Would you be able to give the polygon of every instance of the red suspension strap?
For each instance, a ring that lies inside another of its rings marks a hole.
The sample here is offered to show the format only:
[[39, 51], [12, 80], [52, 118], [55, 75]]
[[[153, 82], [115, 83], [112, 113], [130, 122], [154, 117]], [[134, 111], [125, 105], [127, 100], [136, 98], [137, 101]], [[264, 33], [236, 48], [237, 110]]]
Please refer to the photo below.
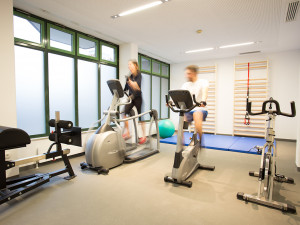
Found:
[[246, 125], [250, 125], [250, 117], [248, 111], [249, 94], [249, 79], [250, 71], [249, 73], [250, 69], [250, 64], [248, 61], [248, 77], [247, 86], [247, 90], [246, 105], [246, 112], [244, 120], [244, 124]]

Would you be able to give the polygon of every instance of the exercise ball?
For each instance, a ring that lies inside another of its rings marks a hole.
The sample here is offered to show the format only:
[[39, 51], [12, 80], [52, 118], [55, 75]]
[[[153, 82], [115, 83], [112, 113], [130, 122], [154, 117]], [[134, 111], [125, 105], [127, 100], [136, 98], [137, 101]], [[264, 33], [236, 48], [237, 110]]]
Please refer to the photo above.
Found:
[[158, 123], [159, 129], [160, 137], [163, 138], [171, 137], [174, 133], [175, 131], [175, 127], [172, 121], [170, 120], [163, 120], [159, 121], [159, 125]]

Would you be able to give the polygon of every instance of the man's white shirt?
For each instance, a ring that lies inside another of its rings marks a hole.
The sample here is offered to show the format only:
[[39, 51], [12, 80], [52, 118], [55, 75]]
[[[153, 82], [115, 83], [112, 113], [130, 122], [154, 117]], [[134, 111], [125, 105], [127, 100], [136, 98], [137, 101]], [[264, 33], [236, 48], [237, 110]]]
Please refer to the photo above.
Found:
[[[191, 96], [195, 95], [197, 103], [202, 101], [202, 92], [204, 88], [208, 88], [209, 87], [209, 83], [208, 80], [198, 78], [195, 82], [187, 82], [182, 85], [181, 89], [188, 90], [191, 94]], [[207, 110], [207, 108], [205, 107], [197, 107], [193, 109], [193, 111], [200, 110]]]

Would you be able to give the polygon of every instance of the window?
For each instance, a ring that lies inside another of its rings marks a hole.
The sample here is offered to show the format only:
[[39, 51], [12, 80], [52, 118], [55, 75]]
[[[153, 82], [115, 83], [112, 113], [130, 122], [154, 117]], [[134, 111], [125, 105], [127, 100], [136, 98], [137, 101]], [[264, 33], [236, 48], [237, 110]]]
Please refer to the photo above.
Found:
[[79, 122], [79, 126], [83, 128], [89, 128], [91, 124], [98, 120], [98, 64], [96, 63], [82, 60], [78, 60], [78, 108]]
[[169, 80], [165, 78], [161, 78], [161, 96], [160, 94], [161, 98], [161, 111], [160, 118], [165, 119], [169, 117], [168, 108], [166, 105], [165, 95], [169, 94], [168, 93], [169, 87]]
[[140, 59], [141, 71], [151, 73], [151, 59], [144, 56], [140, 56]]
[[[159, 119], [160, 117], [160, 97], [161, 95], [159, 89], [160, 91], [160, 77], [154, 76], [152, 76], [152, 106], [151, 108], [156, 109], [158, 113]], [[157, 89], [155, 89], [159, 91], [154, 91], [153, 89], [154, 89], [153, 87], [157, 87]]]
[[43, 45], [42, 39], [44, 23], [40, 20], [28, 17], [29, 16], [22, 17], [22, 15], [16, 12], [13, 18], [14, 22], [14, 35], [16, 39], [17, 40], [37, 45]]
[[[144, 112], [149, 111], [151, 108], [151, 89], [149, 84], [151, 83], [151, 76], [147, 74], [142, 73], [142, 85], [141, 83], [142, 97], [143, 101], [142, 102], [141, 111]], [[147, 114], [141, 117], [142, 120], [150, 120], [150, 116], [151, 115]]]
[[106, 83], [107, 79], [114, 79], [118, 78], [118, 46], [108, 42], [60, 25], [55, 25], [50, 21], [35, 16], [28, 13], [25, 14], [14, 8], [15, 55], [16, 86], [17, 108], [17, 126], [27, 131], [31, 137], [35, 137], [48, 136], [52, 129], [49, 128], [48, 121], [55, 118], [55, 111], [60, 111], [60, 118], [63, 120], [71, 120], [75, 126], [79, 126], [84, 130], [86, 130], [101, 117], [101, 113], [110, 105], [111, 96]]
[[[116, 68], [111, 66], [103, 65], [102, 64], [100, 69], [101, 77], [101, 115], [103, 115], [103, 112], [108, 109], [111, 103], [113, 97], [111, 93], [107, 84], [107, 81], [111, 79], [115, 79], [117, 78], [116, 73]], [[104, 120], [103, 123], [105, 122]]]
[[48, 47], [51, 49], [60, 50], [58, 51], [70, 53], [74, 54], [75, 50], [74, 49], [75, 42], [74, 44], [74, 32], [70, 31], [66, 29], [61, 28], [57, 26], [51, 25], [53, 24], [48, 24], [48, 32], [49, 38]]
[[158, 75], [162, 74], [161, 73], [161, 64], [158, 62], [154, 60], [152, 60], [152, 73]]
[[15, 46], [15, 64], [16, 86], [16, 94], [17, 116], [17, 121], [18, 127], [27, 131], [31, 135], [43, 134], [46, 132], [45, 119], [45, 106], [44, 63], [44, 52], [19, 46]]
[[98, 41], [92, 38], [86, 37], [82, 35], [78, 35], [78, 55], [89, 58], [94, 59], [98, 59], [99, 57]]
[[161, 64], [162, 70], [161, 75], [165, 77], [169, 77], [169, 66], [165, 64]]
[[[164, 119], [169, 118], [169, 110], [165, 103], [165, 95], [168, 94], [169, 86], [169, 64], [160, 61], [144, 55], [139, 54], [139, 63], [141, 68], [142, 74], [142, 98], [143, 96], [142, 112], [145, 112], [146, 110], [153, 109], [157, 110], [160, 119]], [[143, 117], [142, 120], [149, 120], [149, 117]]]
[[117, 54], [116, 47], [108, 44], [101, 43], [101, 61], [102, 61], [115, 64], [117, 63], [116, 56], [117, 58]]
[[74, 68], [74, 58], [59, 55], [50, 53], [49, 56], [49, 61], [48, 65], [49, 69], [49, 96], [50, 118], [55, 118], [55, 111], [60, 111], [60, 118], [63, 120], [69, 120], [75, 123], [75, 91]]

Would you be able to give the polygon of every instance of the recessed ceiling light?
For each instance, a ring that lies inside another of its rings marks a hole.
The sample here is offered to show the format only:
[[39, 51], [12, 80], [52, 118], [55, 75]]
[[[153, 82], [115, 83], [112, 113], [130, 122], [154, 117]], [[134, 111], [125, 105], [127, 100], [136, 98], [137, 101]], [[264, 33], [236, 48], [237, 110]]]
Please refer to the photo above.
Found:
[[202, 33], [202, 30], [200, 29], [195, 32], [199, 34]]
[[250, 45], [254, 44], [256, 42], [244, 42], [246, 43], [241, 43], [228, 45], [224, 45], [219, 47], [220, 48], [227, 48], [236, 47]]
[[191, 50], [184, 52], [187, 53], [192, 53], [201, 52], [213, 50], [215, 48], [202, 48], [204, 49]]
[[116, 15], [111, 16], [111, 18], [115, 19], [116, 18], [132, 14], [143, 10], [148, 9], [155, 6], [159, 5], [166, 2], [171, 1], [169, 0], [162, 0], [160, 1], [156, 1], [142, 6], [122, 12]]

